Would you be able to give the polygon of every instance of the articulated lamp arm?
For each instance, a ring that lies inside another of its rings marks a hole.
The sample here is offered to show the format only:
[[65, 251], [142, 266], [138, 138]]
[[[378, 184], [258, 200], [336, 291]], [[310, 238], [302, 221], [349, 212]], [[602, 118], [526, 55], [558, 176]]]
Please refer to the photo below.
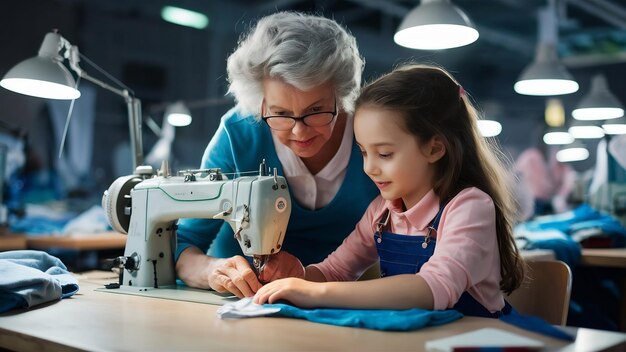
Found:
[[85, 56], [79, 53], [77, 46], [72, 45], [62, 37], [63, 45], [67, 45], [65, 55], [69, 62], [71, 68], [78, 76], [91, 82], [124, 98], [127, 106], [130, 138], [131, 144], [131, 149], [133, 156], [133, 170], [143, 164], [142, 132], [141, 129], [141, 103], [128, 88], [118, 89], [88, 74], [79, 66], [80, 56]]

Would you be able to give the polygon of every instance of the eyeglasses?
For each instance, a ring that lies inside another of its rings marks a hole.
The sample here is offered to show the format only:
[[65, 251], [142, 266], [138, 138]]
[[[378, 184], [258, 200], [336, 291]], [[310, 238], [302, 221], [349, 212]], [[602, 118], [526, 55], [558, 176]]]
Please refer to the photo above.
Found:
[[302, 115], [298, 117], [285, 115], [277, 115], [263, 116], [262, 118], [271, 129], [281, 131], [291, 130], [295, 126], [297, 121], [299, 120], [307, 126], [312, 127], [321, 127], [330, 124], [337, 115], [337, 105], [335, 100], [335, 107], [333, 112], [316, 112]]

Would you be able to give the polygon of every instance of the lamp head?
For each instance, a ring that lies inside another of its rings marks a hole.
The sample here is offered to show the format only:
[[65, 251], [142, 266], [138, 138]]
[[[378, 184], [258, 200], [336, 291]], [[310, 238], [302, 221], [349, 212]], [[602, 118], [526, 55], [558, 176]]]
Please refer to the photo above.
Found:
[[181, 101], [175, 103], [168, 106], [165, 112], [165, 115], [169, 124], [173, 126], [180, 127], [186, 126], [190, 124], [192, 120], [192, 117], [190, 112], [186, 105]]
[[537, 49], [535, 59], [522, 73], [514, 86], [514, 90], [520, 94], [527, 95], [546, 96], [568, 94], [578, 91], [579, 86], [557, 57], [555, 45], [547, 42], [539, 42]]
[[623, 106], [619, 100], [613, 95], [609, 89], [606, 78], [603, 75], [600, 74], [593, 76], [591, 90], [580, 102], [576, 108], [572, 113], [573, 117], [578, 120], [605, 120], [618, 118], [624, 116], [624, 111]]
[[609, 135], [615, 135], [626, 134], [626, 117], [622, 116], [622, 117], [616, 119], [612, 119], [604, 122], [602, 125], [602, 127], [605, 133]]
[[567, 131], [563, 128], [559, 127], [554, 127], [556, 128], [551, 128], [544, 134], [543, 139], [544, 143], [548, 145], [565, 145], [570, 144], [574, 142], [574, 137]]
[[80, 93], [75, 87], [75, 82], [73, 77], [69, 71], [63, 64], [63, 59], [58, 53], [64, 48], [64, 40], [58, 33], [50, 32], [45, 37], [37, 56], [25, 60], [19, 63], [6, 73], [4, 77], [0, 82], [0, 86], [12, 91], [22, 94], [51, 99], [61, 99], [70, 100], [80, 97]]
[[404, 18], [394, 36], [394, 41], [399, 45], [413, 49], [434, 50], [458, 47], [470, 44], [478, 39], [479, 34], [475, 27], [469, 18], [462, 10], [450, 3], [450, 0], [422, 0], [421, 4], [409, 12]]
[[594, 122], [587, 121], [571, 120], [572, 121], [568, 131], [575, 139], [599, 139], [604, 137], [605, 133], [603, 129]]
[[556, 153], [556, 157], [557, 161], [562, 162], [560, 163], [586, 160], [589, 156], [589, 152], [585, 145], [578, 141], [576, 141], [571, 144], [563, 147]]

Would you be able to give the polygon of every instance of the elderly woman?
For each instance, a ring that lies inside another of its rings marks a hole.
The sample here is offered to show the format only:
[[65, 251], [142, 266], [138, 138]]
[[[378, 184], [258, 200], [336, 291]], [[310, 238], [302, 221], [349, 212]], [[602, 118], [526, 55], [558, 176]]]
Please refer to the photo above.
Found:
[[[358, 51], [355, 38], [332, 19], [292, 12], [281, 12], [263, 18], [243, 37], [234, 53], [228, 59], [229, 93], [234, 95], [238, 104], [223, 116], [219, 127], [205, 151], [202, 161], [203, 168], [221, 168], [224, 173], [256, 170], [260, 160], [265, 159], [268, 165], [278, 168], [278, 174], [286, 176], [292, 199], [292, 211], [281, 252], [273, 256], [263, 271], [263, 280], [269, 281], [288, 276], [303, 276], [304, 269], [288, 252], [294, 255], [305, 265], [321, 261], [343, 241], [361, 217], [370, 202], [379, 192], [362, 170], [362, 157], [353, 137], [352, 120], [353, 105], [359, 91], [364, 62]], [[179, 278], [192, 287], [211, 288], [219, 292], [231, 292], [239, 297], [252, 296], [262, 286], [249, 263], [243, 256], [230, 226], [221, 220], [186, 219], [179, 222], [176, 270]]]

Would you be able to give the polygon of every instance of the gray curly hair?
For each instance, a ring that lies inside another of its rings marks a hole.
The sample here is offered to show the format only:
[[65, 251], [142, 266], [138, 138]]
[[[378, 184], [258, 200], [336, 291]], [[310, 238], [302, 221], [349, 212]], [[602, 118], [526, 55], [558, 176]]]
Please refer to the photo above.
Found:
[[339, 108], [349, 113], [354, 111], [354, 102], [359, 92], [364, 62], [358, 51], [355, 38], [336, 22], [327, 18], [295, 12], [280, 12], [262, 18], [248, 33], [242, 36], [236, 49], [228, 58], [227, 67], [229, 86], [228, 92], [234, 96], [242, 113], [253, 115], [260, 120], [263, 95], [262, 81], [266, 78], [278, 78], [299, 89], [305, 91], [327, 82], [333, 82]]

